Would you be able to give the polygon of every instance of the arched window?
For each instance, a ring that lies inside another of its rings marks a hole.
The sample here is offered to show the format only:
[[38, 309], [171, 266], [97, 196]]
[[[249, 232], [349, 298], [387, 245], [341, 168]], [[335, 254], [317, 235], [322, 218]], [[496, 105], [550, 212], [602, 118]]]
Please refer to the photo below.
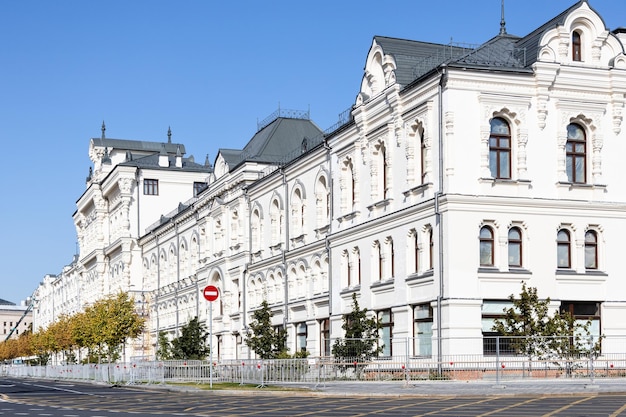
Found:
[[566, 168], [568, 181], [572, 183], [586, 183], [586, 137], [584, 129], [580, 125], [572, 123], [567, 126], [566, 159]]
[[480, 231], [480, 266], [494, 266], [494, 235], [492, 229], [488, 226], [483, 226]]
[[503, 118], [493, 118], [490, 123], [491, 127], [489, 142], [489, 158], [490, 170], [492, 178], [507, 179], [511, 179], [511, 134], [509, 125]]
[[560, 230], [557, 235], [557, 264], [558, 268], [571, 268], [571, 242], [570, 235], [569, 231], [565, 230]]
[[304, 207], [302, 190], [296, 188], [294, 192], [292, 197], [291, 208], [293, 233], [295, 237], [302, 235], [304, 232], [303, 228], [304, 220]]
[[572, 34], [572, 57], [573, 61], [582, 61], [582, 44], [581, 35], [578, 31], [574, 31]]
[[598, 241], [596, 232], [591, 230], [586, 232], [585, 237], [585, 269], [598, 269]]
[[522, 267], [522, 235], [520, 229], [517, 227], [513, 227], [509, 230], [508, 237], [508, 261], [509, 267]]
[[258, 209], [254, 209], [251, 220], [251, 244], [253, 252], [259, 251], [261, 247], [261, 218], [260, 213]]

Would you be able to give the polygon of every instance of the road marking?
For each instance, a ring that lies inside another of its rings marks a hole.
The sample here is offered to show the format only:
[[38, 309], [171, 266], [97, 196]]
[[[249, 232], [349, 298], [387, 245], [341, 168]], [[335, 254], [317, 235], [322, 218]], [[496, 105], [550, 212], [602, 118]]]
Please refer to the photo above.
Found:
[[596, 397], [596, 395], [588, 397], [586, 397], [568, 404], [547, 414], [545, 414], [540, 417], [549, 417], [557, 414], [572, 407], [573, 406], [578, 404], [589, 400]]
[[33, 384], [33, 386], [36, 386], [40, 388], [52, 389], [60, 391], [68, 392], [73, 393], [85, 395], [89, 395], [91, 396], [95, 394], [92, 394], [79, 391], [66, 389], [43, 385]]
[[540, 400], [542, 400], [545, 398], [535, 398], [531, 399], [513, 404], [506, 407], [501, 408], [476, 416], [477, 417], [482, 417], [497, 413], [499, 413], [506, 410], [527, 404], [533, 402]]
[[626, 404], [624, 405], [608, 417], [615, 417], [619, 416], [622, 412], [626, 410]]

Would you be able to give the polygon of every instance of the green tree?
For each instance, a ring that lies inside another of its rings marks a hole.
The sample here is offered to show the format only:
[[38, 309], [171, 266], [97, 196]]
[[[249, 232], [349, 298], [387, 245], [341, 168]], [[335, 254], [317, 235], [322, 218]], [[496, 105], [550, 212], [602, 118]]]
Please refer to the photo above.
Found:
[[172, 340], [172, 346], [171, 351], [172, 355], [172, 359], [203, 360], [210, 354], [210, 350], [206, 343], [209, 336], [204, 323], [200, 323], [197, 316], [189, 321], [186, 325], [182, 327], [180, 336]]
[[523, 281], [521, 291], [518, 297], [512, 294], [508, 297], [514, 306], [504, 310], [504, 318], [494, 320], [493, 330], [503, 336], [510, 337], [507, 341], [512, 348], [529, 358], [529, 364], [535, 358], [542, 360], [549, 360], [566, 370], [568, 375], [572, 373], [576, 359], [583, 355], [589, 356], [599, 354], [601, 338], [594, 341], [591, 336], [591, 320], [584, 323], [576, 320], [569, 312], [555, 312], [550, 316], [549, 311], [550, 298], [540, 299], [535, 287], [527, 287]]
[[336, 340], [332, 348], [332, 353], [340, 364], [340, 368], [345, 370], [350, 367], [349, 363], [352, 363], [359, 379], [367, 363], [371, 358], [379, 355], [383, 350], [384, 346], [379, 345], [379, 330], [381, 326], [380, 320], [375, 317], [369, 317], [367, 308], [360, 308], [355, 292], [352, 296], [353, 305], [352, 311], [343, 317], [342, 329], [344, 330], [344, 338]]
[[282, 328], [276, 329], [272, 326], [271, 319], [273, 315], [266, 300], [262, 300], [261, 308], [253, 312], [253, 319], [250, 324], [251, 334], [247, 335], [245, 340], [247, 345], [251, 349], [262, 359], [274, 359], [280, 357], [284, 357], [286, 352], [286, 330]]
[[172, 359], [172, 345], [167, 336], [166, 332], [160, 331], [158, 335], [158, 348], [156, 354], [157, 359], [162, 360], [168, 360]]
[[506, 337], [512, 347], [519, 353], [531, 358], [540, 357], [547, 351], [548, 345], [547, 337], [554, 336], [553, 331], [554, 327], [551, 323], [549, 311], [550, 298], [540, 299], [536, 288], [529, 287], [523, 282], [521, 291], [518, 297], [512, 294], [508, 297], [514, 306], [504, 310], [504, 318], [494, 320], [493, 330], [501, 335]]

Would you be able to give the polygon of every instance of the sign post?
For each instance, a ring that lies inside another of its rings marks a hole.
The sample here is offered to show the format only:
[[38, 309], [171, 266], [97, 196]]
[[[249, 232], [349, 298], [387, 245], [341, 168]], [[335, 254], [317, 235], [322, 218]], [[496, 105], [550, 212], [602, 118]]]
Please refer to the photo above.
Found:
[[219, 296], [219, 292], [218, 288], [212, 285], [209, 285], [204, 288], [203, 293], [204, 298], [209, 302], [209, 338], [210, 360], [210, 387], [212, 390], [213, 380], [213, 358], [212, 337], [213, 339], [212, 330], [212, 302], [217, 300]]

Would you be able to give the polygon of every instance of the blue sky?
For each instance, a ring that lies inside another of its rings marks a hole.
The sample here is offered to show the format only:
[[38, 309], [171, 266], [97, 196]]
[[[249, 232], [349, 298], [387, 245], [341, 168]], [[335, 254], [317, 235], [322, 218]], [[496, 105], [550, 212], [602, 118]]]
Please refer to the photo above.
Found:
[[[219, 148], [242, 148], [255, 132], [257, 123], [279, 108], [311, 111], [311, 117], [323, 130], [336, 123], [339, 114], [353, 104], [359, 89], [366, 56], [375, 35], [443, 43], [454, 42], [479, 44], [498, 34], [500, 23], [500, 0], [431, 2], [423, 0], [397, 0], [393, 2], [319, 0], [311, 2], [278, 1], [136, 0], [77, 1], [22, 0], [0, 2], [0, 140], [5, 150], [0, 164], [1, 216], [4, 224], [0, 250], [0, 298], [17, 303], [31, 295], [45, 274], [59, 274], [76, 252], [76, 233], [72, 218], [78, 197], [83, 193], [90, 163], [87, 153], [90, 138], [99, 137], [102, 121], [106, 122], [108, 138], [166, 141], [168, 127], [172, 128], [172, 141], [186, 145], [187, 153], [202, 162], [208, 153], [212, 163]], [[507, 0], [505, 5], [507, 32], [522, 37], [573, 4], [575, 0]], [[626, 25], [625, 0], [590, 0], [590, 4], [601, 14], [610, 30]]]

